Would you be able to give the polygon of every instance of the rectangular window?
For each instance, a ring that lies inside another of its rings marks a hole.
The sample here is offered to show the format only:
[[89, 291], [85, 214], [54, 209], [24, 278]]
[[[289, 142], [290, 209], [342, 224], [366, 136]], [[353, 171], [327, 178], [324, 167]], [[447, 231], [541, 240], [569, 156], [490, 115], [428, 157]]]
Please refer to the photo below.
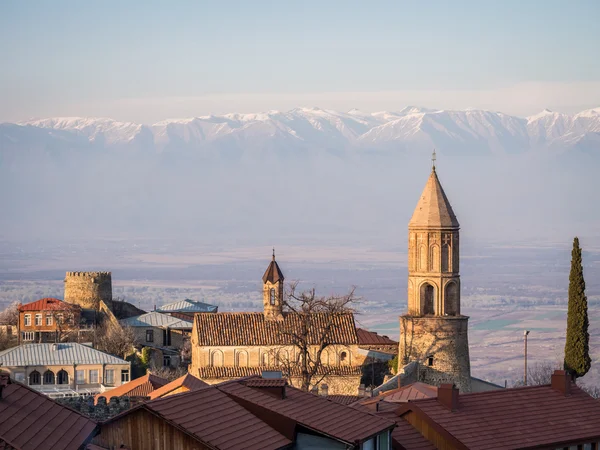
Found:
[[154, 342], [154, 331], [152, 330], [146, 330], [146, 342]]
[[47, 326], [51, 326], [53, 323], [53, 319], [52, 315], [46, 315], [46, 324]]
[[98, 370], [96, 369], [92, 370], [89, 370], [89, 383], [91, 384], [95, 384], [99, 383], [98, 378]]
[[37, 326], [41, 326], [42, 324], [42, 314], [40, 313], [36, 313], [35, 316], [35, 325]]
[[18, 372], [14, 374], [14, 376], [15, 380], [19, 382], [24, 383], [25, 379], [25, 373], [19, 372]]
[[105, 374], [105, 380], [104, 384], [107, 385], [113, 385], [114, 383], [114, 369], [106, 369]]
[[391, 442], [390, 438], [389, 431], [384, 432], [386, 433], [382, 433], [378, 435], [378, 450], [390, 450], [391, 448]]
[[166, 367], [170, 367], [171, 365], [171, 356], [167, 355], [164, 355], [163, 358], [163, 366]]
[[129, 382], [129, 371], [127, 370], [122, 370], [121, 373], [121, 382], [124, 383]]
[[76, 373], [76, 384], [85, 384], [85, 371], [83, 370], [77, 370]]
[[24, 332], [22, 333], [23, 339], [23, 341], [33, 341], [35, 337], [34, 334], [34, 332], [28, 331], [29, 332]]
[[24, 325], [27, 326], [31, 326], [31, 314], [25, 314], [24, 319]]

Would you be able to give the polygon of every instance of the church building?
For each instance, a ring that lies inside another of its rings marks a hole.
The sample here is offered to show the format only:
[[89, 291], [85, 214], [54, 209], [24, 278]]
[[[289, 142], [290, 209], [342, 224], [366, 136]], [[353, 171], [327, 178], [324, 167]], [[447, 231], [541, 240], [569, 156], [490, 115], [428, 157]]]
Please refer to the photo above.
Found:
[[408, 226], [408, 312], [400, 318], [400, 333], [399, 356], [401, 364], [418, 363], [419, 371], [419, 381], [438, 386], [443, 383], [453, 383], [463, 392], [471, 392], [471, 383], [468, 338], [468, 317], [461, 314], [460, 303], [459, 244], [459, 223], [439, 180], [434, 163], [431, 173]]

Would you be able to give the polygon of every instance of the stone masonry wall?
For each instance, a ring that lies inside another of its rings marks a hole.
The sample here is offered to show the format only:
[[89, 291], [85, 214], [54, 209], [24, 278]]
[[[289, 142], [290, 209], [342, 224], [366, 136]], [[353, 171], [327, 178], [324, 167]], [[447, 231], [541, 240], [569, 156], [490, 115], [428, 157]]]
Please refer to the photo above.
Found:
[[111, 272], [66, 272], [65, 282], [64, 301], [70, 303], [79, 305], [83, 308], [99, 310], [99, 303], [102, 299], [110, 308], [112, 301], [112, 287]]
[[432, 385], [438, 386], [443, 383], [454, 383], [461, 392], [471, 392], [469, 351], [468, 342], [468, 317], [464, 316], [448, 317], [418, 317], [405, 315], [400, 317], [400, 337], [399, 352], [400, 364], [406, 364], [412, 361], [419, 361], [419, 380]]

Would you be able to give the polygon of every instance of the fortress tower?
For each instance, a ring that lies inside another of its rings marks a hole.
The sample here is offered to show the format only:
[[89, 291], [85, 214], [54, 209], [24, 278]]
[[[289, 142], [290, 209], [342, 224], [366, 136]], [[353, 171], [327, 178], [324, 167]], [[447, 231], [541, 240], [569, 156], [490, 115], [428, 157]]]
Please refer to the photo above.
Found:
[[283, 320], [284, 277], [275, 259], [275, 251], [273, 250], [272, 260], [263, 276], [263, 302], [265, 319], [270, 320]]
[[80, 305], [82, 308], [99, 310], [99, 301], [103, 300], [110, 309], [112, 302], [112, 287], [111, 272], [67, 272], [65, 279], [64, 301], [70, 303]]
[[420, 380], [438, 386], [442, 383], [453, 383], [463, 392], [469, 392], [471, 388], [469, 350], [468, 345], [468, 317], [460, 314], [459, 235], [459, 223], [445, 194], [433, 165], [432, 171], [408, 226], [409, 233], [408, 256], [408, 313], [400, 317], [400, 342], [399, 355], [403, 363], [418, 361], [420, 365]]

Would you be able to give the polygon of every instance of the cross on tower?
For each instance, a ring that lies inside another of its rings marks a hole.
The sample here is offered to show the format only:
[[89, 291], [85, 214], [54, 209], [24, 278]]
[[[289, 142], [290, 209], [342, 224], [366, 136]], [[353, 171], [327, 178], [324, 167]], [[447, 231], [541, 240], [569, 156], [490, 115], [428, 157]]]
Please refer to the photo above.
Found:
[[435, 170], [436, 153], [435, 149], [434, 148], [432, 155], [432, 169]]

